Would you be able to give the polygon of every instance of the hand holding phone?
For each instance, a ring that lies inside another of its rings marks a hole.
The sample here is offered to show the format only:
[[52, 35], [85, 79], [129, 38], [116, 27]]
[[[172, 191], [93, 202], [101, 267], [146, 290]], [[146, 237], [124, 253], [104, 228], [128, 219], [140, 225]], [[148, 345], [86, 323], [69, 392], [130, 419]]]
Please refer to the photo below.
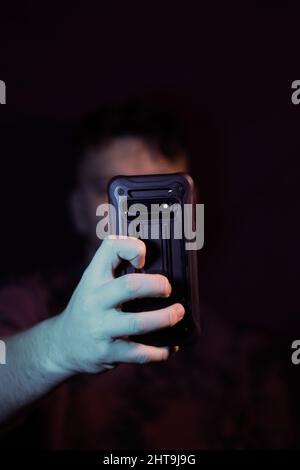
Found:
[[176, 345], [188, 342], [195, 338], [199, 330], [199, 312], [197, 258], [197, 250], [187, 250], [185, 236], [187, 224], [193, 225], [193, 211], [185, 209], [191, 209], [195, 202], [195, 193], [193, 180], [189, 175], [177, 173], [176, 174], [131, 176], [118, 176], [112, 179], [108, 188], [109, 201], [114, 209], [111, 219], [111, 224], [114, 228], [116, 235], [130, 235], [137, 236], [145, 242], [147, 251], [145, 264], [143, 269], [137, 270], [127, 263], [121, 263], [118, 275], [122, 275], [134, 272], [157, 274], [162, 274], [167, 277], [172, 287], [171, 295], [167, 298], [151, 298], [139, 299], [123, 304], [122, 309], [127, 312], [132, 312], [157, 310], [178, 302], [183, 305], [186, 313], [183, 319], [173, 327], [139, 337], [138, 341], [150, 344], [161, 345]]

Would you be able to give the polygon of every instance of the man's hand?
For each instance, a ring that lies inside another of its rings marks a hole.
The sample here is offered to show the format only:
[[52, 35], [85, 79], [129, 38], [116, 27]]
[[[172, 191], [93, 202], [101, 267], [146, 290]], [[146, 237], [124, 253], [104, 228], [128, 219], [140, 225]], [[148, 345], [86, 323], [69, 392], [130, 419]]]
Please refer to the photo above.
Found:
[[148, 312], [134, 313], [125, 313], [121, 311], [120, 305], [125, 302], [136, 298], [149, 297], [168, 297], [171, 292], [171, 287], [167, 278], [157, 274], [128, 274], [115, 279], [114, 274], [115, 269], [122, 259], [129, 261], [136, 268], [142, 268], [145, 262], [146, 250], [145, 244], [140, 240], [130, 237], [115, 237], [104, 240], [84, 274], [71, 299], [65, 311], [56, 318], [55, 337], [54, 345], [57, 351], [53, 351], [53, 366], [69, 373], [88, 372], [101, 372], [119, 362], [144, 363], [152, 361], [162, 361], [167, 359], [169, 355], [169, 348], [149, 346], [132, 342], [123, 338], [130, 335], [142, 334], [166, 327], [171, 327], [183, 318], [185, 308], [180, 304], [176, 304], [160, 310]]
[[160, 275], [130, 274], [114, 279], [113, 271], [122, 259], [128, 260], [134, 267], [141, 268], [145, 261], [145, 246], [142, 241], [132, 238], [118, 238], [105, 240], [90, 263], [64, 312], [48, 319], [27, 330], [6, 339], [7, 351], [7, 364], [0, 367], [0, 423], [25, 406], [33, 402], [73, 374], [83, 372], [101, 372], [120, 362], [144, 363], [151, 361], [162, 361], [169, 357], [169, 348], [159, 348], [135, 343], [124, 338], [131, 335], [139, 334], [174, 325], [184, 316], [184, 308], [178, 304], [156, 311], [136, 313], [124, 313], [119, 309], [122, 303], [132, 299], [153, 296], [167, 297], [171, 291], [171, 287], [166, 277]]

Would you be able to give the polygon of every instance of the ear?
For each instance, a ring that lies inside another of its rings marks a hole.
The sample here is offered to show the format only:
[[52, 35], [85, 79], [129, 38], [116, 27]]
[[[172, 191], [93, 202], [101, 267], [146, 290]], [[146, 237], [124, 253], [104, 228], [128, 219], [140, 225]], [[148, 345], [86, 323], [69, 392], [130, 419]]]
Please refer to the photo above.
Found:
[[77, 232], [82, 235], [86, 235], [88, 232], [88, 226], [84, 201], [82, 194], [80, 190], [74, 190], [71, 194], [69, 200], [69, 207], [73, 223]]

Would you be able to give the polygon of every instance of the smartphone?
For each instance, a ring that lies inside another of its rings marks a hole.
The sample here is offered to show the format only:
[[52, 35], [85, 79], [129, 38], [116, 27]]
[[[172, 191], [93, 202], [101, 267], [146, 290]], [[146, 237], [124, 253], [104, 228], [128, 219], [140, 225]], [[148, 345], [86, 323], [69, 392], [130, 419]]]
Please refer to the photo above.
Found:
[[[142, 270], [136, 270], [127, 262], [122, 262], [116, 275], [122, 275], [134, 272], [157, 273], [165, 275], [170, 281], [172, 288], [172, 292], [169, 298], [150, 298], [138, 299], [128, 302], [122, 306], [123, 310], [128, 312], [149, 311], [159, 309], [178, 302], [184, 305], [185, 314], [182, 320], [175, 326], [141, 336], [135, 336], [133, 340], [147, 344], [158, 345], [181, 345], [195, 340], [200, 332], [199, 311], [199, 298], [197, 250], [187, 249], [185, 237], [185, 224], [195, 224], [195, 211], [196, 195], [195, 186], [191, 176], [181, 173], [167, 174], [132, 176], [118, 176], [113, 178], [108, 185], [108, 194], [110, 206], [110, 219], [111, 231], [118, 235], [132, 235], [140, 238], [146, 243], [146, 263]], [[189, 211], [185, 211], [185, 207], [189, 207]]]

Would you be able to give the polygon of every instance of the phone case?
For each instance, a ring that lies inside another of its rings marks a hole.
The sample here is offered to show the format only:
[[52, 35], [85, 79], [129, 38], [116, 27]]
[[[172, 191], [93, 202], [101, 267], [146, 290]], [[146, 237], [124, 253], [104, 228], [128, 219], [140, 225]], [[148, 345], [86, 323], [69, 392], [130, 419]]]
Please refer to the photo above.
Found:
[[[197, 250], [186, 250], [184, 238], [178, 240], [175, 236], [174, 221], [176, 217], [182, 217], [182, 231], [185, 223], [184, 204], [195, 204], [195, 191], [193, 179], [187, 174], [177, 173], [175, 174], [166, 174], [135, 176], [117, 176], [110, 181], [108, 188], [109, 203], [114, 206], [114, 221], [111, 217], [111, 224], [114, 228], [116, 235], [128, 235], [128, 226], [133, 219], [129, 214], [129, 208], [134, 208], [133, 204], [143, 204], [148, 210], [138, 212], [139, 220], [140, 238], [145, 242], [147, 250], [145, 267], [140, 270], [136, 270], [128, 263], [122, 262], [116, 275], [121, 275], [134, 272], [157, 273], [167, 276], [172, 286], [172, 292], [169, 298], [155, 298], [139, 299], [128, 302], [122, 306], [124, 311], [134, 312], [158, 309], [177, 302], [182, 303], [185, 308], [185, 315], [179, 323], [172, 327], [142, 336], [134, 337], [136, 341], [156, 345], [178, 345], [195, 340], [200, 332], [199, 311], [199, 296]], [[182, 210], [177, 213], [170, 210], [170, 221], [168, 233], [163, 234], [166, 229], [165, 223], [162, 217], [151, 219], [153, 204], [163, 204], [163, 207], [172, 207], [174, 203], [179, 205]], [[151, 227], [158, 236], [155, 240], [151, 238]]]

